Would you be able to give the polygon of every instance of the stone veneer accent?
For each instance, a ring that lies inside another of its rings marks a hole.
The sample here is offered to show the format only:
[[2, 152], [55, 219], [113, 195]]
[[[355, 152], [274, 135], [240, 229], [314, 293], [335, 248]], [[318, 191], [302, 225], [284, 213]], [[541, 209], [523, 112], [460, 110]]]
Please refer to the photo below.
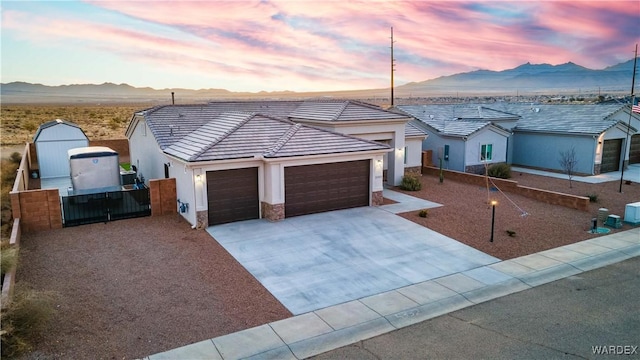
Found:
[[371, 193], [372, 202], [372, 206], [378, 206], [383, 205], [383, 191], [375, 191]]
[[285, 203], [277, 204], [270, 204], [262, 201], [262, 217], [268, 220], [273, 221], [277, 221], [285, 219]]
[[601, 164], [594, 164], [594, 175], [599, 175], [601, 172]]
[[484, 175], [485, 173], [485, 165], [483, 164], [478, 164], [476, 165], [470, 165], [465, 167], [465, 172], [479, 175]]
[[203, 229], [208, 227], [208, 210], [203, 210], [205, 211], [197, 211], [196, 214], [196, 228], [199, 229]]
[[413, 167], [405, 167], [404, 171], [406, 175], [407, 174], [410, 174], [421, 175], [422, 166], [415, 166]]

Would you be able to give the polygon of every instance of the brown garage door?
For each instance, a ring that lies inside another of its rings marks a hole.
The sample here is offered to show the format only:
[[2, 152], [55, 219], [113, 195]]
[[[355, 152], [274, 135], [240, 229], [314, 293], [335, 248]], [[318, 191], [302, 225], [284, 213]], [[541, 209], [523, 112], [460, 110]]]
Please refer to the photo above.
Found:
[[227, 223], [237, 221], [259, 218], [258, 172], [258, 168], [245, 168], [239, 169], [216, 171], [211, 171], [207, 172], [208, 214], [209, 225], [213, 225]]
[[369, 205], [369, 192], [370, 160], [365, 160], [357, 161], [290, 167], [285, 167], [285, 217], [289, 217], [301, 215]]
[[629, 163], [632, 164], [640, 163], [640, 134], [636, 135], [631, 136], [630, 146]]
[[614, 139], [610, 140], [605, 140], [603, 146], [603, 150], [601, 166], [601, 173], [611, 172], [620, 170], [619, 169], [620, 158], [622, 146], [622, 139]]

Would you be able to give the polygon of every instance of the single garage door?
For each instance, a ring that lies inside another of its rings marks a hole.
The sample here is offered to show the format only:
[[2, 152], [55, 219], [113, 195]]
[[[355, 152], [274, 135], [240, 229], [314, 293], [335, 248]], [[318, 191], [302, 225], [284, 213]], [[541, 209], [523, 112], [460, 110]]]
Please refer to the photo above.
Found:
[[629, 163], [632, 164], [640, 163], [640, 134], [636, 135], [631, 136], [630, 146]]
[[366, 160], [290, 167], [285, 167], [285, 217], [289, 217], [369, 205], [370, 187], [369, 181], [370, 175], [370, 161]]
[[601, 173], [611, 172], [620, 170], [619, 169], [620, 158], [622, 146], [622, 139], [614, 139], [610, 140], [605, 140], [603, 146], [603, 150], [601, 166]]
[[258, 168], [244, 168], [231, 170], [211, 171], [207, 172], [208, 214], [209, 225], [213, 225], [259, 218], [258, 170]]

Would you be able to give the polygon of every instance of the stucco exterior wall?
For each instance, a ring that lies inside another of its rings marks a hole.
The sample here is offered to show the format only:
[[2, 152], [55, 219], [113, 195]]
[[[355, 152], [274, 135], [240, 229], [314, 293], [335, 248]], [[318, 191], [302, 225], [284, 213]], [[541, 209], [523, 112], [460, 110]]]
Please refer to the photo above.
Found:
[[563, 170], [559, 162], [560, 158], [560, 152], [569, 150], [574, 147], [578, 161], [575, 170], [576, 173], [593, 174], [594, 162], [596, 150], [596, 140], [591, 136], [575, 136], [555, 134], [534, 133], [514, 132], [513, 151], [513, 165], [519, 165], [561, 171]]
[[139, 177], [143, 176], [147, 185], [149, 179], [159, 179], [164, 178], [164, 164], [168, 162], [168, 158], [160, 149], [153, 135], [140, 116], [129, 138], [130, 158], [131, 164], [137, 167]]
[[409, 138], [405, 140], [406, 153], [405, 158], [406, 156], [405, 168], [412, 167], [421, 166], [422, 149], [422, 145], [423, 139], [419, 138]]
[[443, 160], [443, 168], [458, 171], [464, 171], [465, 163], [464, 158], [465, 154], [464, 147], [464, 143], [461, 138], [447, 137], [443, 137], [433, 131], [427, 130], [428, 137], [423, 142], [422, 150], [432, 150], [432, 157], [431, 162], [437, 167], [439, 167], [440, 161], [439, 163], [440, 156], [443, 156], [444, 146], [449, 145], [449, 160]]
[[[465, 158], [466, 162], [465, 167], [470, 166], [486, 164], [501, 163], [506, 162], [507, 146], [507, 137], [492, 130], [487, 128], [486, 128], [470, 136], [466, 141]], [[492, 160], [481, 161], [481, 145], [485, 145], [490, 143], [492, 146]]]

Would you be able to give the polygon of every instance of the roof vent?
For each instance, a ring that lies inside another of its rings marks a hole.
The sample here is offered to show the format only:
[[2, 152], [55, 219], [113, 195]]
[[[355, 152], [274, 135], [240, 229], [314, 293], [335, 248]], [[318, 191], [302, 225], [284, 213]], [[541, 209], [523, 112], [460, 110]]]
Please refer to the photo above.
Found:
[[535, 108], [534, 112], [538, 113], [539, 111], [540, 113], [540, 108]]
[[173, 133], [173, 125], [169, 125], [170, 135], [171, 136], [175, 135]]

